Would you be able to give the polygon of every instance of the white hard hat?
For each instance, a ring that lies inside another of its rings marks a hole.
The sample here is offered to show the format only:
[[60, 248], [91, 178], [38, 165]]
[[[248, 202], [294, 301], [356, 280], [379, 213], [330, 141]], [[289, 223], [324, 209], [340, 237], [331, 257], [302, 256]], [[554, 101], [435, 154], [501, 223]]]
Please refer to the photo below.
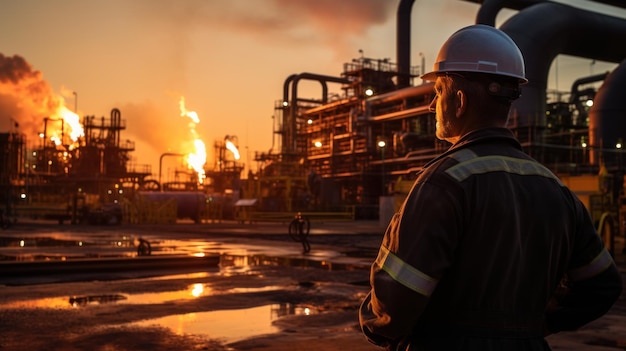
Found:
[[517, 78], [520, 84], [528, 83], [525, 77], [524, 59], [521, 52], [515, 43], [507, 34], [500, 30], [488, 25], [476, 24], [461, 29], [456, 32], [444, 43], [439, 52], [432, 71], [421, 76], [424, 81], [435, 81], [437, 75], [450, 72], [466, 72], [483, 73]]

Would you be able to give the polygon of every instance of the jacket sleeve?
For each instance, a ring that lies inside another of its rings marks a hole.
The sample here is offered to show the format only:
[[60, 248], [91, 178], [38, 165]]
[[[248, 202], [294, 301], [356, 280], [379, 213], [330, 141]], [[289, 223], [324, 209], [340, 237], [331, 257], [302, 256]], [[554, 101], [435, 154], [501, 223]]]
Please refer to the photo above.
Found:
[[621, 294], [622, 288], [622, 283], [620, 275], [615, 265], [611, 265], [601, 273], [591, 278], [576, 282], [572, 282], [569, 293], [563, 297], [559, 307], [553, 311], [547, 313], [546, 320], [547, 328], [550, 333], [575, 330], [600, 317], [606, 313]]
[[371, 292], [362, 304], [359, 317], [363, 333], [369, 341], [377, 345], [391, 349], [412, 332], [426, 305], [444, 271], [452, 262], [459, 222], [454, 219], [458, 211], [454, 198], [435, 185], [426, 183], [416, 185], [407, 198], [400, 212], [394, 215], [384, 235], [377, 259], [372, 265], [370, 276]]
[[567, 275], [568, 285], [568, 291], [560, 300], [556, 308], [546, 313], [546, 325], [549, 333], [575, 330], [605, 314], [621, 295], [623, 283], [619, 272], [613, 260], [596, 231], [589, 215], [582, 204], [578, 203], [581, 222], [579, 229], [574, 240], [573, 250]]

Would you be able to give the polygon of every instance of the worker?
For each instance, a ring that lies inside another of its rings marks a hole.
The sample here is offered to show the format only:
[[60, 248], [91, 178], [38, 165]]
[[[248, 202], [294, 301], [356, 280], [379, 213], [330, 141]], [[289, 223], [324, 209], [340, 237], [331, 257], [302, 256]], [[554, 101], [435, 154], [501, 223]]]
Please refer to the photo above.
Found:
[[421, 77], [427, 81], [434, 81], [435, 96], [429, 108], [436, 115], [436, 137], [451, 143], [451, 147], [423, 167], [400, 210], [391, 218], [370, 273], [371, 290], [362, 303], [359, 313], [362, 332], [370, 342], [389, 350], [551, 350], [544, 336], [564, 330], [574, 330], [605, 314], [621, 294], [622, 280], [613, 260], [605, 248], [583, 204], [552, 172], [523, 152], [520, 144], [506, 125], [512, 102], [520, 96], [520, 86], [527, 82], [522, 54], [511, 38], [500, 30], [487, 25], [472, 25], [455, 32], [440, 49], [433, 71]]

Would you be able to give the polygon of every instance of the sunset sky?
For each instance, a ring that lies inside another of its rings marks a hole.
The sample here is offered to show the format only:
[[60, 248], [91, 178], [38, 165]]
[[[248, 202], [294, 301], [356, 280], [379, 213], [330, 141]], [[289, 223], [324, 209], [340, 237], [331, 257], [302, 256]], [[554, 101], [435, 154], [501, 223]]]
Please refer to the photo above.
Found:
[[[254, 151], [268, 152], [272, 145], [272, 118], [275, 102], [281, 99], [284, 80], [291, 74], [306, 72], [337, 76], [342, 73], [343, 63], [360, 56], [359, 49], [368, 58], [389, 58], [396, 63], [396, 12], [400, 0], [33, 0], [0, 0], [0, 57], [20, 56], [53, 95], [63, 99], [67, 108], [73, 111], [76, 105], [80, 116], [91, 115], [109, 117], [111, 109], [119, 108], [127, 128], [121, 137], [135, 142], [134, 163], [151, 164], [153, 173], [158, 172], [159, 156], [166, 152], [190, 152], [182, 149], [189, 140], [188, 122], [180, 115], [179, 100], [184, 95], [187, 110], [196, 111], [200, 121], [194, 128], [207, 146], [209, 169], [214, 164], [213, 143], [229, 135], [236, 135], [243, 162], [252, 163]], [[474, 22], [478, 5], [458, 0], [415, 0], [412, 16], [412, 66], [421, 64], [420, 53], [424, 54], [427, 70], [431, 67], [441, 44], [455, 31]], [[37, 141], [37, 133], [43, 129], [43, 115], [28, 109], [23, 97], [16, 96], [14, 87], [0, 80], [0, 133], [12, 130], [16, 120], [31, 145]], [[568, 91], [573, 79], [613, 69], [614, 64], [564, 57], [559, 57], [558, 77], [551, 72], [550, 87]], [[564, 2], [626, 17], [623, 11], [581, 0]], [[319, 99], [321, 91], [319, 83], [303, 82], [299, 88], [300, 94]], [[503, 11], [498, 18], [498, 25], [515, 12]]]

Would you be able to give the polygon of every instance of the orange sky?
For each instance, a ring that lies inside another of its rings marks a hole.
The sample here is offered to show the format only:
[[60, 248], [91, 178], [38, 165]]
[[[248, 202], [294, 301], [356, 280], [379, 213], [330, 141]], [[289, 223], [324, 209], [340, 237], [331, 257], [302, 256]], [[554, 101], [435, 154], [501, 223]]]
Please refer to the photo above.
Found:
[[[187, 109], [197, 113], [201, 122], [194, 127], [207, 146], [209, 169], [214, 165], [213, 143], [227, 135], [237, 136], [243, 161], [254, 169], [253, 156], [255, 151], [268, 152], [272, 144], [272, 118], [275, 101], [281, 100], [284, 80], [291, 74], [306, 72], [335, 76], [341, 75], [343, 64], [360, 55], [359, 49], [369, 58], [389, 58], [396, 63], [395, 31], [398, 0], [129, 0], [86, 1], [82, 0], [0, 0], [0, 53], [7, 57], [19, 56], [29, 65], [35, 79], [40, 79], [39, 89], [47, 89], [64, 100], [68, 109], [73, 110], [77, 104], [79, 115], [109, 116], [112, 108], [119, 108], [127, 128], [121, 137], [135, 142], [134, 163], [152, 165], [153, 175], [158, 172], [159, 156], [166, 152], [190, 152], [180, 148], [189, 140], [189, 129], [179, 110], [179, 98], [184, 95]], [[427, 70], [431, 67], [439, 47], [451, 33], [462, 27], [473, 23], [478, 5], [458, 0], [415, 0], [412, 17], [412, 65], [420, 65], [419, 53], [424, 53]], [[13, 87], [0, 83], [0, 132], [10, 131], [16, 119], [31, 144], [37, 141], [36, 133], [43, 128], [43, 112], [27, 107], [40, 102], [28, 102], [11, 96]], [[615, 65], [565, 57], [559, 59], [559, 74], [549, 79], [550, 87], [568, 90], [573, 80], [581, 76], [610, 70]], [[320, 84], [303, 82], [299, 89], [301, 96], [319, 98]], [[514, 12], [504, 10], [498, 18], [499, 24]], [[571, 0], [566, 2], [585, 7], [589, 2]], [[594, 5], [606, 13], [615, 13], [614, 9]]]

